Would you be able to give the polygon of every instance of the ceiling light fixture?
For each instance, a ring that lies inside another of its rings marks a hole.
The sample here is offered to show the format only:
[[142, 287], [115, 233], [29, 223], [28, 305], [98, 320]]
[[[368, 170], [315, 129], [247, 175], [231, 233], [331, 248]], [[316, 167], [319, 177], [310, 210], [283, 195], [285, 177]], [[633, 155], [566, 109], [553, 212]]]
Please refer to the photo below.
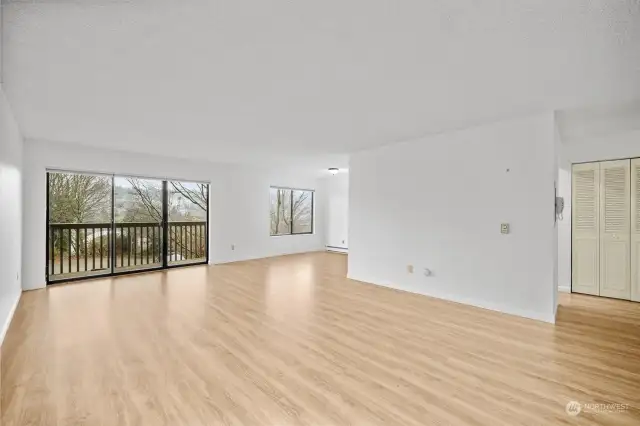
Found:
[[329, 171], [332, 175], [336, 175], [339, 171], [339, 169], [337, 168], [330, 168], [328, 169]]

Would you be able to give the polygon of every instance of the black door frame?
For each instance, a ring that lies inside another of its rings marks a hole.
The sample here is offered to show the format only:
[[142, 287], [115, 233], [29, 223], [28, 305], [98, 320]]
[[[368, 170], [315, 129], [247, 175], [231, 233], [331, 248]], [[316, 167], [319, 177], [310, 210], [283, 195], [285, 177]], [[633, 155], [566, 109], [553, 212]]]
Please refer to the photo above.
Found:
[[[115, 217], [115, 180], [116, 176], [125, 176], [127, 175], [105, 174], [102, 175], [111, 176], [111, 220], [110, 265], [109, 272], [99, 275], [58, 279], [51, 281], [49, 275], [49, 256], [50, 236], [49, 232], [50, 212], [50, 173], [66, 173], [89, 174], [92, 172], [76, 172], [68, 170], [52, 170], [46, 169], [46, 214], [45, 233], [46, 237], [45, 252], [45, 281], [47, 286], [77, 281], [100, 279], [117, 276], [154, 272], [170, 269], [202, 265], [208, 264], [210, 259], [209, 244], [210, 206], [209, 207], [210, 191], [210, 182], [199, 182], [207, 185], [206, 196], [206, 205], [207, 209], [206, 214], [205, 237], [205, 260], [200, 262], [172, 265], [168, 263], [168, 228], [169, 230], [168, 205], [169, 196], [168, 191], [168, 184], [171, 180], [164, 178], [163, 179], [135, 176], [141, 179], [148, 179], [161, 180], [162, 184], [162, 209], [163, 207], [161, 229], [163, 230], [162, 249], [162, 266], [158, 267], [136, 270], [115, 272], [115, 230], [116, 226]], [[174, 179], [172, 180], [187, 182], [192, 182], [194, 181]]]

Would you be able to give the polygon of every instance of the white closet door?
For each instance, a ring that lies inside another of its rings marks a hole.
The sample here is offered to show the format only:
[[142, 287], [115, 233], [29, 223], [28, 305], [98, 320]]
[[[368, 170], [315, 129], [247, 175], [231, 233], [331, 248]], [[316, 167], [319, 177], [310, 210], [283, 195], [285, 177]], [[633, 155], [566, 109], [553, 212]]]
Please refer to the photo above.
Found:
[[573, 226], [572, 239], [572, 292], [599, 295], [599, 194], [600, 186], [599, 167], [598, 163], [574, 165], [572, 175], [572, 222]]
[[600, 295], [610, 297], [630, 300], [631, 295], [630, 284], [630, 160], [604, 162], [600, 163], [600, 180], [601, 184], [600, 193]]
[[631, 281], [631, 300], [640, 302], [640, 159], [633, 159], [631, 162], [631, 247], [631, 270], [632, 274]]

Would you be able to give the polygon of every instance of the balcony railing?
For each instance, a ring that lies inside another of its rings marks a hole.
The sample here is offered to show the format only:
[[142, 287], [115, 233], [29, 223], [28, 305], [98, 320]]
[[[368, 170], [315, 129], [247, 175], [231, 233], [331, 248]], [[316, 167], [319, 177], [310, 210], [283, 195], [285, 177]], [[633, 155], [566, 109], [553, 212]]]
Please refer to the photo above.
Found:
[[[162, 258], [163, 248], [163, 226], [158, 223], [129, 223], [98, 223], [76, 224], [50, 224], [48, 244], [48, 274], [50, 280], [64, 279], [110, 273], [112, 268], [114, 272], [155, 268], [163, 266]], [[167, 264], [171, 265], [204, 262], [206, 258], [206, 243], [207, 221], [202, 221], [168, 222]]]

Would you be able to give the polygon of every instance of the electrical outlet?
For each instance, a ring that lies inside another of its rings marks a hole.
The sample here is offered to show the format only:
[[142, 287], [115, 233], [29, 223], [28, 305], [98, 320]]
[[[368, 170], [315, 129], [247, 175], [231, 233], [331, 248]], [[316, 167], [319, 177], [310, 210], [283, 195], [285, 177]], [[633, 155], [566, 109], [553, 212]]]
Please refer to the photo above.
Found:
[[407, 272], [413, 274], [414, 270], [414, 269], [413, 265], [407, 265]]
[[234, 251], [235, 250], [235, 246], [233, 243], [231, 246], [231, 250]]
[[502, 223], [501, 226], [501, 233], [504, 234], [509, 234], [510, 230], [510, 227], [508, 223]]
[[342, 244], [345, 244], [345, 240], [342, 240]]

